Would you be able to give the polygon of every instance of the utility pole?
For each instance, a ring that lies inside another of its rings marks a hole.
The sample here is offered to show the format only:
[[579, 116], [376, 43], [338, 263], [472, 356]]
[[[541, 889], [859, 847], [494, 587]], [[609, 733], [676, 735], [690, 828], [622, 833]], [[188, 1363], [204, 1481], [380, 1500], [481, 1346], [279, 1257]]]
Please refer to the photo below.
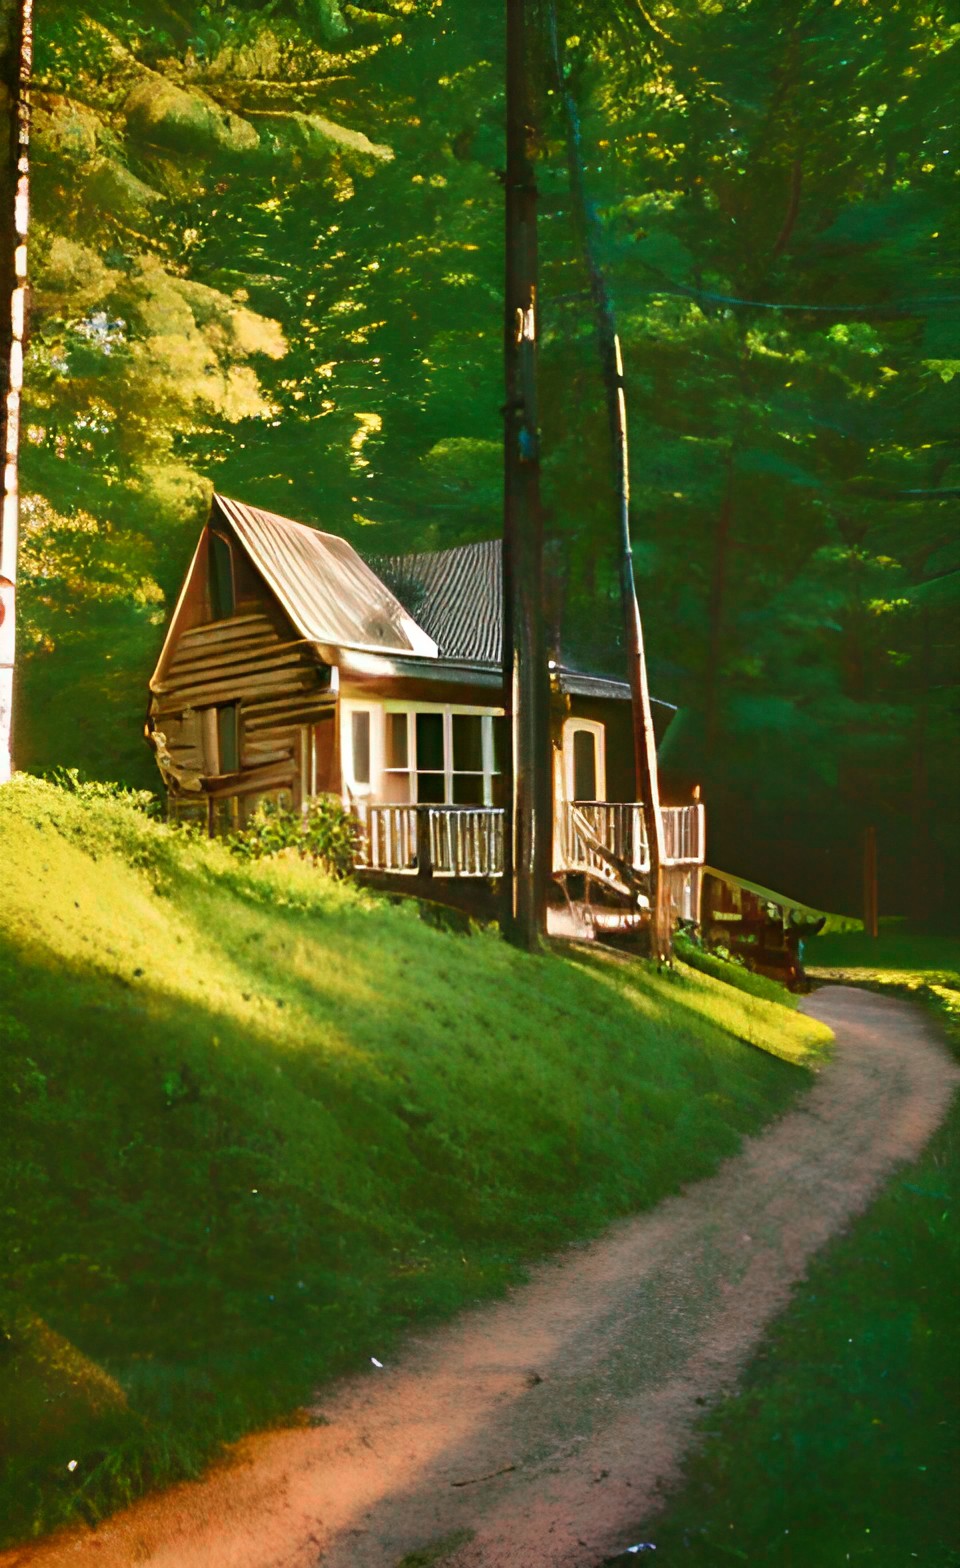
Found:
[[26, 309], [26, 265], [29, 210], [29, 84], [32, 65], [32, 0], [0, 0], [0, 254], [0, 448], [3, 464], [2, 495], [0, 499], [0, 786], [9, 780], [12, 770], [12, 737], [15, 652], [15, 596], [17, 573], [19, 513], [18, 457]]
[[533, 24], [534, 0], [506, 0], [507, 47], [506, 96], [507, 121], [506, 186], [505, 350], [503, 601], [503, 668], [506, 709], [512, 732], [505, 841], [503, 929], [510, 942], [529, 951], [536, 950], [545, 932], [547, 888], [552, 869], [552, 783], [549, 676], [547, 659], [537, 391], [538, 293], [536, 153], [532, 82], [539, 31]]

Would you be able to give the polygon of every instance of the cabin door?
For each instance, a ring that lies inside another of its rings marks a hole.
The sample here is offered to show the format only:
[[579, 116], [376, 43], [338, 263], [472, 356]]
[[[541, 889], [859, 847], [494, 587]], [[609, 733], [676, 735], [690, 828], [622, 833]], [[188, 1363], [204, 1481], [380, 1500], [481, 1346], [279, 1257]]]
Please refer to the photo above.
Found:
[[567, 801], [604, 801], [606, 797], [605, 758], [605, 725], [594, 721], [573, 718], [565, 720], [563, 737], [564, 791]]

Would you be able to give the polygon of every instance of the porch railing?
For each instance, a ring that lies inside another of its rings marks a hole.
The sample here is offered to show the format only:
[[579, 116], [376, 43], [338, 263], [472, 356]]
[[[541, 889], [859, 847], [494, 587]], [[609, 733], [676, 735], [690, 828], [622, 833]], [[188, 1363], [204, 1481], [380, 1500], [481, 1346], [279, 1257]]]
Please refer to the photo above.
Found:
[[649, 871], [649, 847], [641, 808], [637, 803], [577, 802], [558, 805], [556, 829], [557, 870], [582, 871], [604, 881], [610, 880], [610, 862], [599, 854], [596, 845], [637, 871]]
[[[373, 804], [360, 808], [363, 827], [359, 864], [366, 869], [410, 875], [490, 878], [502, 876], [504, 859], [504, 810], [487, 807]], [[577, 802], [558, 804], [555, 828], [555, 869], [586, 872], [604, 881], [611, 880], [611, 856], [640, 873], [649, 871], [650, 857], [642, 806], [634, 802]], [[701, 865], [705, 854], [704, 807], [697, 805], [662, 808], [666, 866]]]
[[[609, 881], [609, 862], [597, 852], [596, 844], [638, 872], [650, 871], [650, 858], [645, 819], [640, 803], [573, 802], [558, 807], [557, 840], [558, 869], [585, 871]], [[705, 819], [703, 805], [662, 808], [664, 835], [664, 864], [670, 866], [702, 864], [705, 857]]]
[[503, 870], [504, 811], [498, 808], [478, 807], [374, 804], [367, 806], [362, 815], [364, 826], [359, 864], [366, 869], [422, 876], [501, 877]]
[[664, 833], [665, 865], [703, 864], [705, 858], [705, 808], [701, 803], [687, 806], [662, 808]]

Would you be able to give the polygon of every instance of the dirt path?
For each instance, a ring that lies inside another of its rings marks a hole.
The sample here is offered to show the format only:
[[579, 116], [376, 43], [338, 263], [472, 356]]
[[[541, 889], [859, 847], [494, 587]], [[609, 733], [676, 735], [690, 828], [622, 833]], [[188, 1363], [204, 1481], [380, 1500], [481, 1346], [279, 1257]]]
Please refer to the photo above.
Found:
[[400, 1362], [339, 1385], [318, 1406], [330, 1425], [252, 1438], [238, 1446], [236, 1463], [133, 1507], [92, 1534], [61, 1536], [38, 1547], [0, 1555], [0, 1568], [130, 1568], [395, 1568], [405, 1553], [461, 1532], [461, 1544], [441, 1560], [451, 1568], [590, 1568], [629, 1543], [627, 1532], [655, 1509], [660, 1490], [675, 1480], [695, 1422], [733, 1383], [761, 1332], [784, 1304], [812, 1253], [862, 1209], [895, 1163], [915, 1156], [939, 1123], [959, 1073], [918, 1007], [842, 986], [815, 992], [805, 1006], [837, 1031], [837, 1052], [801, 1106], [752, 1140], [716, 1174], [637, 1219], [621, 1223], [597, 1242], [555, 1257], [505, 1301], [473, 1311], [442, 1330], [409, 1340]]

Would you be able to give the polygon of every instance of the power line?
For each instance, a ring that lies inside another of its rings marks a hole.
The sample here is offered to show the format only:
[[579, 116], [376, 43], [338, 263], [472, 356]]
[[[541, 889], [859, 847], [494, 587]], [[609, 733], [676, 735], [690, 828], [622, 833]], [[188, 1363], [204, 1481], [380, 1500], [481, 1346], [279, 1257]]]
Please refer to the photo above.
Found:
[[880, 303], [826, 305], [797, 302], [776, 302], [748, 299], [679, 286], [667, 287], [653, 284], [643, 292], [651, 294], [663, 294], [732, 307], [810, 313], [832, 314], [915, 315], [929, 310], [960, 305], [960, 295], [906, 300], [885, 305]]

